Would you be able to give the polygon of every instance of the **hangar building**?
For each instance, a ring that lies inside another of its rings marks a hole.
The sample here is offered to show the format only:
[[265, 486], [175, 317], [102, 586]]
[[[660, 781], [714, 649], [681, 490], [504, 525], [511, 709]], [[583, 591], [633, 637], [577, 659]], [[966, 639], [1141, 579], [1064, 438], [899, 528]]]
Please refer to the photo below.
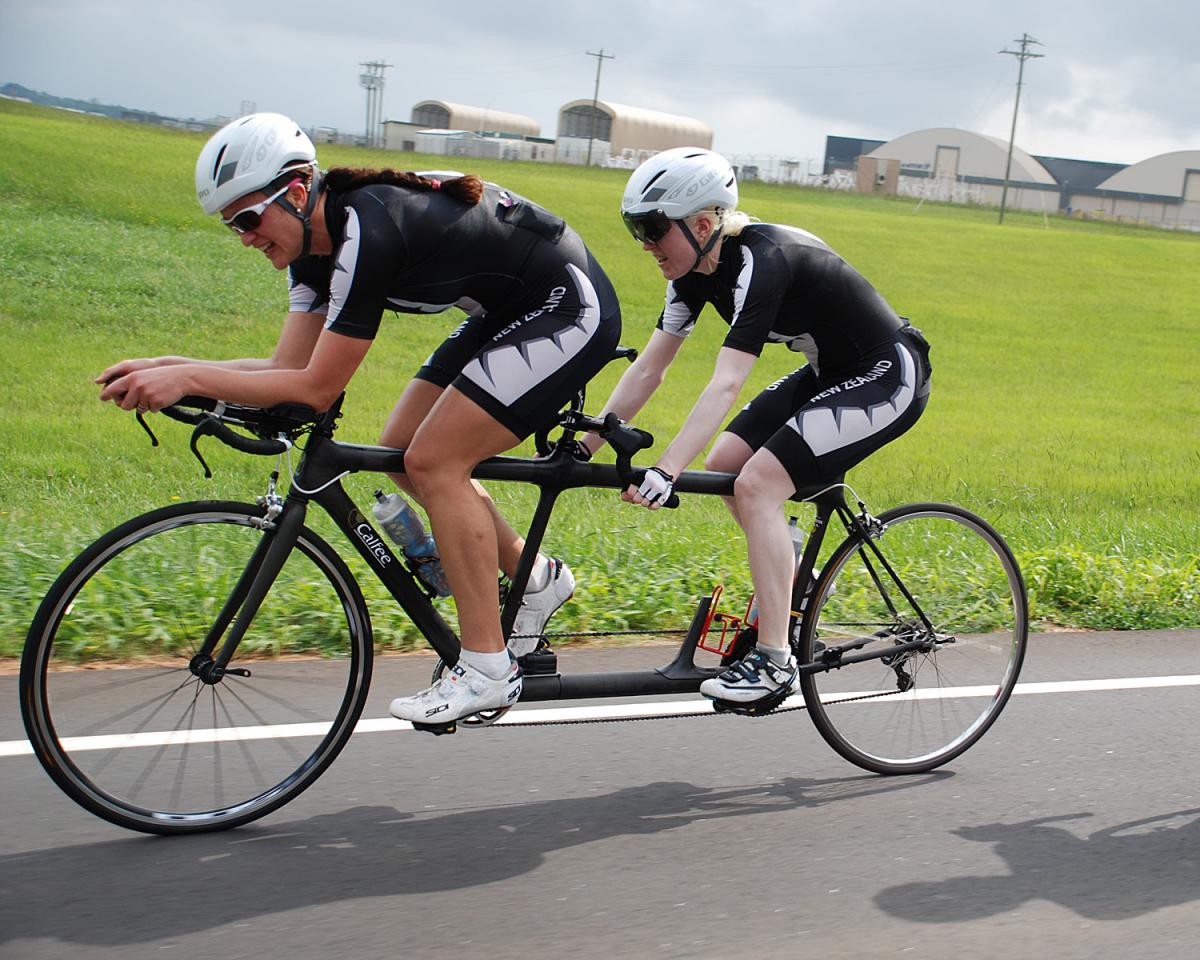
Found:
[[413, 105], [411, 116], [411, 123], [426, 129], [456, 130], [524, 137], [540, 137], [540, 125], [536, 120], [522, 115], [480, 107], [470, 106], [439, 100], [426, 100]]
[[559, 109], [556, 142], [559, 162], [588, 163], [589, 141], [591, 139], [591, 163], [604, 164], [611, 155], [635, 163], [656, 152], [678, 146], [695, 146], [711, 148], [713, 132], [711, 127], [699, 120], [606, 101], [583, 99], [568, 102]]
[[1200, 226], [1200, 149], [1160, 154], [1119, 170], [1092, 190], [1072, 192], [1069, 203], [1072, 209], [1126, 219], [1160, 222], [1166, 224]]
[[[1200, 150], [1172, 151], [1129, 165], [1052, 157], [1036, 157], [1014, 146], [1007, 202], [1012, 208], [1128, 220], [1167, 227], [1200, 230]], [[827, 136], [824, 177], [863, 192], [915, 196], [934, 200], [1000, 205], [1008, 153], [1007, 141], [954, 128], [933, 128], [906, 134], [886, 142]]]
[[[1008, 144], [997, 138], [955, 128], [931, 128], [902, 135], [871, 150], [865, 157], [878, 161], [894, 161], [889, 170], [898, 184], [887, 192], [897, 192], [899, 177], [926, 183], [909, 184], [908, 192], [926, 194], [930, 199], [967, 200], [996, 206], [1000, 204], [1007, 164]], [[1043, 164], [1020, 148], [1014, 145], [1007, 202], [1009, 207], [1040, 211], [1058, 209], [1059, 183]], [[875, 177], [886, 177], [889, 167], [885, 166]]]
[[540, 137], [540, 124], [530, 117], [489, 108], [464, 105], [442, 100], [426, 100], [413, 105], [410, 122], [388, 121], [383, 122], [385, 148], [441, 155], [517, 160], [552, 160], [554, 155], [553, 141]]

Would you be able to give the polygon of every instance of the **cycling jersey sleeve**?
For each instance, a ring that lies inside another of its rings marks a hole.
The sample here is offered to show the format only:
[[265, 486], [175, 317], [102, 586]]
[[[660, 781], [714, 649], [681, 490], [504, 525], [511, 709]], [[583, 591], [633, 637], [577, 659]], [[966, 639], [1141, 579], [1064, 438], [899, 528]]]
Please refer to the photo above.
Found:
[[774, 328], [784, 296], [791, 284], [791, 273], [783, 257], [771, 251], [756, 251], [746, 244], [740, 248], [741, 262], [733, 295], [733, 313], [730, 319], [730, 329], [723, 346], [756, 356], [760, 355]]
[[657, 328], [680, 338], [686, 337], [692, 332], [698, 316], [704, 306], [703, 300], [697, 300], [688, 296], [685, 290], [672, 281], [668, 283], [663, 310], [657, 322]]
[[389, 283], [394, 274], [407, 260], [407, 246], [398, 226], [379, 200], [366, 191], [356, 191], [344, 206], [345, 219], [341, 242], [333, 255], [333, 264], [329, 284], [329, 302], [325, 329], [360, 339], [374, 339], [388, 301]]
[[329, 299], [329, 263], [327, 257], [306, 257], [293, 262], [289, 267], [289, 312], [298, 313], [314, 313], [323, 315], [327, 314]]

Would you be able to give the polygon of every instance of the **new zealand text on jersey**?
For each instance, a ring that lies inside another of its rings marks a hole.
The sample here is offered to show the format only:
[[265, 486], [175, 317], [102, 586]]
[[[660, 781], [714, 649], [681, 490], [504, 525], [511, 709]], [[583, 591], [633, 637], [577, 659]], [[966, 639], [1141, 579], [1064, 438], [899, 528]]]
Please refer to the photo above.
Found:
[[813, 401], [820, 400], [870, 383], [878, 379], [891, 369], [893, 363], [888, 360], [879, 360], [867, 374], [851, 378], [839, 384], [834, 385], [812, 398]]

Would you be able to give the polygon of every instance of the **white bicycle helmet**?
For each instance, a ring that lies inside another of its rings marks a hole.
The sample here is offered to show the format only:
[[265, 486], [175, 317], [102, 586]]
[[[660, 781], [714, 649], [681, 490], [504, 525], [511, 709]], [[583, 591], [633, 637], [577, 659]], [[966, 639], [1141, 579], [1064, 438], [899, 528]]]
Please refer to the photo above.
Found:
[[196, 197], [206, 214], [212, 215], [242, 196], [264, 188], [286, 170], [308, 166], [316, 167], [316, 150], [311, 140], [294, 121], [277, 113], [254, 113], [232, 121], [212, 136], [201, 151], [195, 169]]
[[622, 200], [622, 217], [630, 233], [640, 242], [653, 244], [661, 240], [676, 221], [697, 253], [696, 265], [719, 239], [719, 230], [715, 230], [702, 248], [683, 221], [700, 210], [715, 209], [725, 213], [737, 207], [738, 191], [735, 174], [727, 159], [712, 151], [694, 147], [681, 147], [660, 152], [643, 162], [629, 178]]
[[635, 215], [657, 210], [671, 219], [682, 219], [704, 209], [715, 208], [726, 210], [737, 207], [738, 191], [734, 171], [726, 159], [713, 151], [691, 147], [681, 147], [659, 152], [643, 162], [629, 178], [622, 200], [622, 214]]

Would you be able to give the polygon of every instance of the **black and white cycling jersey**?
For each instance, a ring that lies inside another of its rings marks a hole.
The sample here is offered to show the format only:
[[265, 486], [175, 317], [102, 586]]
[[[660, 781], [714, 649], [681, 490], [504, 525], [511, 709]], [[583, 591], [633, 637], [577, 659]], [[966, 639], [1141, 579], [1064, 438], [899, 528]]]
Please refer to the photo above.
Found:
[[766, 343], [781, 343], [804, 354], [821, 382], [833, 382], [870, 368], [867, 360], [888, 344], [898, 342], [903, 321], [873, 286], [817, 236], [800, 229], [781, 225], [750, 223], [738, 236], [724, 237], [717, 269], [711, 274], [692, 272], [668, 284], [665, 305], [657, 326], [677, 336], [688, 336], [705, 304], [711, 304], [730, 327], [724, 346], [758, 356]]
[[738, 235], [723, 238], [718, 265], [712, 275], [692, 272], [669, 284], [658, 328], [677, 336], [688, 336], [705, 304], [711, 304], [730, 327], [723, 346], [758, 356], [766, 343], [782, 343], [806, 356], [808, 364], [764, 389], [725, 428], [755, 450], [766, 447], [781, 463], [798, 486], [840, 474], [910, 428], [926, 407], [929, 390], [928, 345], [865, 279], [816, 235], [793, 227], [751, 223]]
[[375, 184], [326, 197], [324, 218], [335, 247], [331, 255], [300, 258], [289, 269], [291, 311], [324, 314], [328, 331], [369, 340], [377, 335], [384, 312], [429, 314], [457, 307], [469, 315], [416, 375], [442, 386], [454, 384], [520, 437], [530, 434], [555, 412], [609, 360], [620, 336], [620, 313], [616, 295], [604, 273], [576, 233], [565, 222], [527, 199], [489, 183], [479, 203], [470, 206], [438, 191], [422, 192], [399, 186]]

